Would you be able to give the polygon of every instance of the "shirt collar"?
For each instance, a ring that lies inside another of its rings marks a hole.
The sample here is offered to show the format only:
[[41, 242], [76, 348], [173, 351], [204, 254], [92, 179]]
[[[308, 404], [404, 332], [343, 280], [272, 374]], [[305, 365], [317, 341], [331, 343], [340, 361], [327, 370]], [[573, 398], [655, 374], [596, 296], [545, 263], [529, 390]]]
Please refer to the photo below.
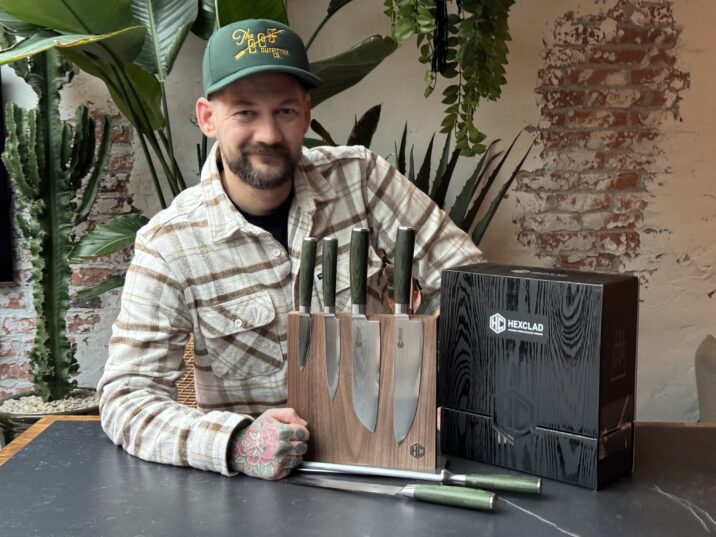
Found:
[[[212, 242], [219, 242], [230, 238], [239, 231], [256, 234], [255, 227], [251, 226], [236, 208], [223, 187], [217, 163], [218, 146], [216, 142], [208, 155], [201, 172], [201, 186], [202, 200], [207, 214], [208, 228]], [[294, 206], [297, 202], [304, 211], [312, 213], [318, 204], [322, 204], [335, 198], [337, 194], [326, 179], [315, 166], [308, 156], [308, 150], [303, 148], [302, 155], [294, 175], [294, 187], [295, 193]]]

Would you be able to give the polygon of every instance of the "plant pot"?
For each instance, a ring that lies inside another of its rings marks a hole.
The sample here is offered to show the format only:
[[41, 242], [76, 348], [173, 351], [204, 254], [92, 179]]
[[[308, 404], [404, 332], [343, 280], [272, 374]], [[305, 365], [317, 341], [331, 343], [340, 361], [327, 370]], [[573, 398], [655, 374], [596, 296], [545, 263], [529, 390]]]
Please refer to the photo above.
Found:
[[[0, 448], [7, 444], [41, 418], [50, 415], [99, 415], [99, 406], [95, 404], [84, 408], [53, 412], [31, 413], [0, 412]], [[72, 395], [83, 395], [95, 392], [96, 390], [92, 388], [78, 388], [72, 391]], [[17, 395], [2, 399], [0, 399], [0, 405], [8, 400], [19, 399], [26, 396], [36, 395], [35, 391]]]

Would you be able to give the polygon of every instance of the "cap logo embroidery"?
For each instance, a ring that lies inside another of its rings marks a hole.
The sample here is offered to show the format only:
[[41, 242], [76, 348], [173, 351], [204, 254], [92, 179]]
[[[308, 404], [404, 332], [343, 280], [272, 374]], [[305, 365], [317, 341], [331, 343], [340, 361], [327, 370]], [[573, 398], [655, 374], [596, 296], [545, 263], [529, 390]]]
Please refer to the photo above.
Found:
[[232, 33], [232, 38], [238, 47], [244, 47], [235, 56], [236, 61], [246, 54], [255, 54], [258, 52], [265, 54], [270, 54], [275, 58], [288, 55], [288, 50], [280, 48], [267, 46], [276, 44], [276, 39], [279, 33], [285, 30], [273, 28], [267, 28], [265, 33], [258, 33], [258, 36], [247, 30], [239, 28]]

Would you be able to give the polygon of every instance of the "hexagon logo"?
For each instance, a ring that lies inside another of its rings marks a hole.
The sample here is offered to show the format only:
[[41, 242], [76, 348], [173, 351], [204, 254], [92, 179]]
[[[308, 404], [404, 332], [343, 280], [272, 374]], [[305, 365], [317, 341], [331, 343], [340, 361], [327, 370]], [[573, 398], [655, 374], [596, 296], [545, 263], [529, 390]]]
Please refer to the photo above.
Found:
[[490, 328], [494, 333], [499, 334], [505, 331], [506, 327], [506, 321], [504, 317], [498, 313], [494, 313], [489, 319], [489, 324]]

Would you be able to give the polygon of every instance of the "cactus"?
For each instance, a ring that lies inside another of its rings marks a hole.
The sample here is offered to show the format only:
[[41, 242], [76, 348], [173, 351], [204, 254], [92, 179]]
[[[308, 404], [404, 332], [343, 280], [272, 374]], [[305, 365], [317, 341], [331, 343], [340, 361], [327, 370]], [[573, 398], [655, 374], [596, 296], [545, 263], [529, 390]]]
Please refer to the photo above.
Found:
[[[25, 110], [10, 102], [6, 107], [7, 145], [2, 156], [15, 193], [17, 223], [23, 237], [23, 245], [31, 255], [33, 301], [37, 318], [36, 338], [29, 357], [36, 391], [47, 401], [65, 398], [76, 385], [70, 376], [78, 370], [74, 349], [67, 336], [65, 319], [69, 304], [70, 253], [76, 241], [75, 226], [85, 220], [94, 201], [100, 177], [104, 170], [110, 147], [109, 124], [107, 117], [102, 118], [102, 134], [95, 160], [95, 122], [84, 105], [77, 108], [73, 125], [61, 119], [59, 110], [60, 90], [73, 76], [73, 68], [53, 49], [27, 59], [12, 64], [17, 73], [27, 81], [38, 95], [37, 109]], [[84, 185], [82, 199], [78, 199]]]

